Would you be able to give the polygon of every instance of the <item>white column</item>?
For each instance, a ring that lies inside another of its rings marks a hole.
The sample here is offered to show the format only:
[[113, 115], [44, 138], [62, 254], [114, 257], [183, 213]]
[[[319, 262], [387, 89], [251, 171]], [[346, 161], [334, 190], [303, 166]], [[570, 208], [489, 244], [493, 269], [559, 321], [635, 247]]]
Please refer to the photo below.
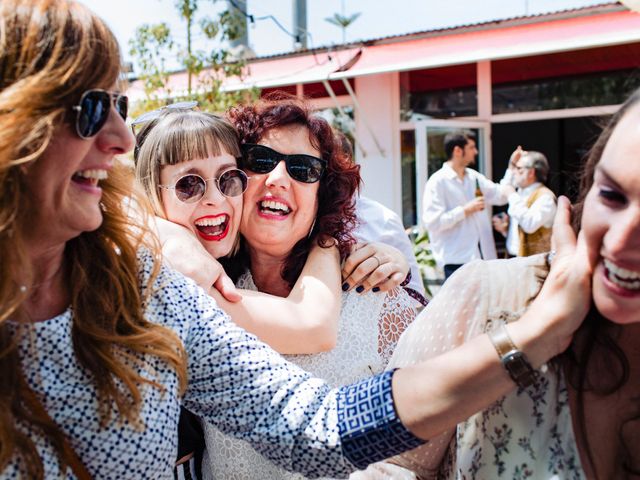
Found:
[[401, 178], [399, 129], [400, 113], [399, 72], [390, 73], [364, 76], [355, 78], [355, 90], [360, 108], [356, 113], [356, 133], [366, 153], [365, 157], [359, 150], [355, 158], [361, 166], [361, 173], [363, 180], [362, 194], [380, 202], [401, 215]]
[[488, 60], [477, 62], [477, 102], [478, 116], [480, 120], [489, 121], [492, 114], [492, 89], [491, 66], [491, 62]]
[[[478, 117], [480, 120], [490, 122], [492, 114], [492, 89], [491, 62], [488, 60], [477, 62], [477, 99]], [[491, 124], [484, 130], [483, 147], [484, 145], [484, 164], [482, 169], [484, 174], [491, 178], [492, 174], [492, 156], [491, 133]]]

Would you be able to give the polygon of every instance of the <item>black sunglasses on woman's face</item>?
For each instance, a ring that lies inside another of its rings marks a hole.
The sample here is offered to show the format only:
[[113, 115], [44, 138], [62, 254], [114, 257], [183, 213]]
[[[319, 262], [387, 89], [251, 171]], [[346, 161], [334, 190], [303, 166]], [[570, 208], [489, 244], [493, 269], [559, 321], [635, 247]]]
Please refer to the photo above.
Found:
[[75, 125], [77, 134], [83, 139], [87, 139], [97, 134], [106, 123], [109, 115], [112, 104], [121, 117], [126, 120], [128, 109], [128, 97], [124, 95], [99, 89], [92, 89], [84, 92], [81, 97], [79, 104], [72, 107], [77, 113]]
[[285, 155], [263, 145], [253, 144], [244, 144], [241, 146], [242, 156], [240, 163], [240, 167], [251, 171], [258, 174], [268, 173], [274, 170], [277, 165], [280, 161], [284, 161], [286, 165], [286, 169], [288, 173], [294, 180], [305, 183], [314, 183], [320, 180], [327, 166], [326, 160], [309, 155], [303, 154], [299, 154]]

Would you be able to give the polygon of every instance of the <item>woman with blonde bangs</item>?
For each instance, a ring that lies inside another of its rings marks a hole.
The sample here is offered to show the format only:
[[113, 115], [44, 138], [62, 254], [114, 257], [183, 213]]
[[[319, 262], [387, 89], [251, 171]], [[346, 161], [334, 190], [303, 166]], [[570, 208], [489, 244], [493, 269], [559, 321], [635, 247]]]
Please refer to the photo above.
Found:
[[[241, 289], [240, 301], [229, 302], [213, 287], [205, 266], [213, 259], [220, 259], [235, 252], [239, 241], [238, 232], [242, 210], [242, 196], [249, 180], [245, 173], [237, 168], [237, 159], [241, 154], [236, 130], [225, 120], [215, 115], [188, 109], [168, 109], [139, 130], [135, 159], [137, 180], [150, 201], [157, 217], [172, 223], [162, 222], [160, 229], [166, 260], [176, 264], [176, 268], [197, 281], [204, 276], [203, 287], [221, 303], [237, 324], [253, 333], [281, 353], [311, 354], [330, 349], [335, 343], [337, 318], [340, 310], [340, 298], [336, 293], [340, 288], [340, 269], [336, 248], [314, 248], [299, 280], [289, 296], [285, 298]], [[184, 268], [184, 255], [197, 255], [196, 269], [192, 272]], [[174, 225], [182, 227], [178, 231]]]
[[[377, 375], [336, 390], [292, 364], [232, 322], [197, 284], [160, 263], [160, 247], [142, 239], [144, 222], [127, 217], [123, 198], [132, 191], [117, 157], [133, 148], [134, 139], [126, 124], [127, 98], [116, 91], [120, 60], [117, 43], [104, 23], [79, 3], [67, 0], [3, 0], [0, 4], [0, 260], [3, 272], [0, 288], [0, 473], [3, 478], [171, 478], [176, 457], [180, 406], [184, 406], [220, 430], [245, 440], [275, 463], [308, 476], [340, 476], [416, 446], [486, 406], [515, 387], [484, 334], [433, 361]], [[558, 254], [540, 294], [520, 320], [506, 329], [533, 367], [539, 366], [567, 346], [588, 308], [590, 274], [565, 218], [568, 211], [564, 205], [556, 223]]]

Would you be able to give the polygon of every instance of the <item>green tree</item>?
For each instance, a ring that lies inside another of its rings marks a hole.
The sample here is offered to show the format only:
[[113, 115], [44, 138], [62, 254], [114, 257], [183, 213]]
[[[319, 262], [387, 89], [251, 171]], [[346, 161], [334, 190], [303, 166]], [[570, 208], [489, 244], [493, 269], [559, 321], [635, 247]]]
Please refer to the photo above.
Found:
[[326, 19], [324, 20], [342, 29], [342, 44], [346, 43], [346, 30], [361, 14], [360, 12], [349, 15], [347, 15], [336, 13], [331, 17], [324, 18]]
[[[134, 106], [131, 112], [134, 116], [144, 112], [175, 101], [198, 100], [201, 109], [212, 111], [222, 111], [235, 104], [256, 98], [260, 93], [257, 89], [229, 92], [222, 92], [220, 88], [225, 78], [236, 76], [241, 78], [245, 60], [232, 57], [228, 49], [220, 46], [208, 49], [195, 49], [193, 40], [196, 34], [208, 44], [223, 45], [243, 35], [245, 26], [243, 13], [226, 9], [213, 18], [204, 15], [198, 20], [196, 15], [202, 2], [198, 0], [176, 0], [174, 4], [178, 14], [184, 22], [186, 33], [186, 45], [180, 48], [173, 39], [172, 33], [166, 24], [138, 26], [135, 37], [130, 43], [130, 54], [135, 58], [140, 69], [138, 77], [144, 84], [145, 99]], [[187, 74], [187, 92], [172, 92], [168, 83], [170, 75], [166, 68], [169, 59], [180, 62]], [[208, 3], [216, 4], [218, 0], [208, 0]]]
[[161, 98], [170, 97], [171, 93], [168, 89], [169, 74], [166, 69], [166, 61], [173, 55], [174, 45], [167, 23], [161, 23], [154, 25], [144, 24], [136, 29], [135, 36], [130, 42], [130, 54], [136, 59], [141, 71], [139, 78], [142, 82], [146, 98], [145, 103], [146, 109], [157, 108], [162, 102]]

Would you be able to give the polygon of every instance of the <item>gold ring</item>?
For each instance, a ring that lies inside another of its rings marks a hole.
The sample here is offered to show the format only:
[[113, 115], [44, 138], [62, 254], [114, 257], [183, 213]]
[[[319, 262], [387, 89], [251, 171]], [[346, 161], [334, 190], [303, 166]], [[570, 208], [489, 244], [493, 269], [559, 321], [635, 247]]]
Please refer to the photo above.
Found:
[[378, 256], [372, 255], [372, 258], [376, 260], [377, 262], [376, 270], [380, 265], [381, 265], [381, 263], [379, 259], [376, 257]]

